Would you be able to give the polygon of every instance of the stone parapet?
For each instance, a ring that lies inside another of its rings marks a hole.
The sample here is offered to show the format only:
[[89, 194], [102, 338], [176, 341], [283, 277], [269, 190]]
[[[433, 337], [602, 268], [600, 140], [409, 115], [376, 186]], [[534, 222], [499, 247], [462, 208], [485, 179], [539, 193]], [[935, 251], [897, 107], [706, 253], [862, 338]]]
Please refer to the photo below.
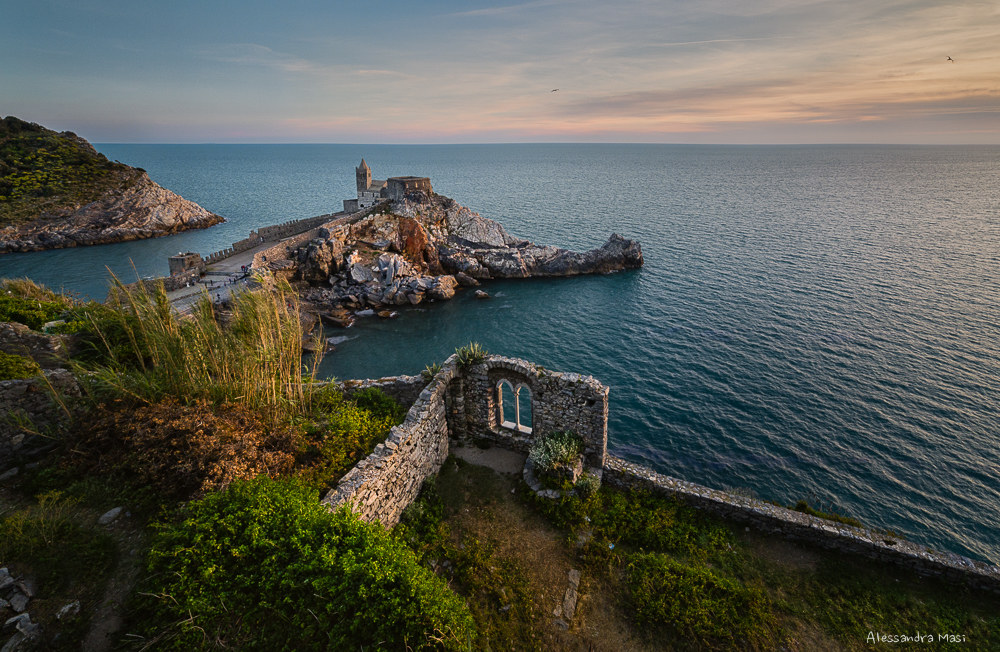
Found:
[[376, 447], [375, 451], [359, 463], [321, 501], [332, 508], [347, 504], [366, 521], [379, 521], [388, 528], [394, 526], [407, 506], [416, 499], [425, 480], [437, 474], [449, 453], [449, 438], [445, 397], [449, 384], [457, 372], [457, 357], [453, 355], [443, 366], [441, 370], [420, 392], [401, 425], [393, 427], [387, 439]]
[[692, 506], [726, 519], [749, 525], [769, 533], [909, 568], [924, 576], [940, 577], [953, 582], [963, 583], [977, 589], [1000, 593], [1000, 568], [952, 553], [940, 552], [877, 530], [847, 525], [778, 506], [760, 500], [713, 489], [660, 474], [647, 468], [609, 455], [605, 460], [603, 483], [622, 489], [638, 488], [680, 499]]
[[338, 383], [345, 395], [350, 396], [360, 390], [372, 388], [379, 389], [403, 406], [408, 408], [414, 404], [423, 389], [429, 383], [422, 375], [403, 375], [401, 376], [393, 376], [376, 379], [354, 380], [348, 380]]

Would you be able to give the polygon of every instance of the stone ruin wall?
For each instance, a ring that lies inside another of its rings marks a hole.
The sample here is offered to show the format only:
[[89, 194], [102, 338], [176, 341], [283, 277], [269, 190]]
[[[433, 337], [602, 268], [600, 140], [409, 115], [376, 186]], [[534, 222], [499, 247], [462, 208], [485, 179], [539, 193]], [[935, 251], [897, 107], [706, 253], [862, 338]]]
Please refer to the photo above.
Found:
[[660, 474], [642, 466], [609, 455], [605, 462], [603, 482], [620, 489], [637, 488], [680, 499], [695, 508], [709, 512], [725, 519], [752, 526], [770, 534], [901, 566], [914, 570], [922, 576], [940, 577], [953, 582], [962, 583], [977, 589], [1000, 593], [1000, 568], [952, 553], [940, 552], [873, 529], [856, 527], [802, 513], [756, 499], [713, 489]]
[[[744, 523], [774, 535], [905, 567], [925, 576], [933, 576], [1000, 594], [1000, 568], [951, 553], [943, 553], [872, 529], [853, 527], [756, 500], [669, 477], [606, 454], [608, 388], [587, 375], [553, 372], [523, 360], [493, 356], [478, 364], [462, 369], [453, 354], [411, 408], [403, 425], [394, 428], [386, 442], [350, 472], [322, 502], [332, 506], [351, 503], [365, 520], [383, 522], [388, 528], [397, 523], [404, 509], [418, 496], [423, 481], [437, 473], [449, 452], [450, 441], [486, 441], [500, 447], [526, 453], [536, 438], [554, 431], [570, 430], [580, 434], [585, 444], [585, 464], [612, 487], [624, 489], [638, 488], [677, 498], [694, 507], [738, 523]], [[530, 433], [499, 426], [496, 386], [501, 379], [531, 389], [533, 422]], [[412, 393], [424, 383], [418, 375], [367, 381], [348, 381], [347, 387], [379, 386], [402, 397]]]
[[[608, 388], [589, 376], [551, 372], [525, 361], [491, 355], [481, 363], [463, 369], [453, 354], [426, 388], [421, 376], [391, 377], [374, 381], [346, 381], [342, 385], [348, 393], [366, 387], [378, 386], [398, 400], [419, 393], [402, 425], [394, 427], [386, 441], [348, 473], [322, 501], [332, 507], [350, 503], [364, 520], [381, 522], [388, 527], [396, 525], [403, 511], [417, 496], [424, 481], [438, 472], [448, 454], [451, 439], [479, 439], [483, 437], [502, 447], [527, 452], [536, 438], [559, 430], [572, 430], [583, 437], [585, 448], [585, 465], [599, 473], [606, 450]], [[530, 433], [516, 431], [497, 425], [496, 383], [501, 379], [514, 380], [531, 388], [533, 427]]]
[[[79, 386], [74, 376], [66, 369], [44, 370], [44, 379], [37, 377], [32, 379], [0, 381], [0, 405], [3, 409], [3, 415], [0, 419], [0, 474], [4, 473], [24, 459], [30, 459], [52, 448], [55, 443], [53, 439], [44, 436], [47, 429], [62, 424], [69, 417], [55, 401], [49, 387], [66, 396], [77, 398], [80, 394]], [[22, 425], [30, 429], [25, 431]]]
[[[598, 473], [602, 469], [607, 445], [608, 388], [592, 377], [579, 374], [554, 372], [523, 360], [490, 355], [483, 363], [471, 366], [462, 376], [464, 415], [460, 428], [467, 439], [485, 439], [496, 445], [526, 454], [538, 438], [560, 431], [571, 431], [580, 436], [584, 444], [584, 466]], [[530, 432], [506, 427], [502, 423], [497, 387], [505, 379], [511, 388], [525, 387], [530, 391], [532, 423]]]
[[[403, 511], [416, 499], [425, 480], [437, 474], [449, 454], [449, 431], [447, 419], [445, 395], [451, 381], [459, 371], [454, 354], [429, 384], [421, 390], [402, 424], [392, 428], [387, 439], [376, 447], [374, 452], [360, 462], [322, 499], [322, 503], [334, 508], [348, 503], [365, 521], [379, 521], [388, 528], [397, 524]], [[397, 387], [411, 384], [404, 382], [390, 384]]]

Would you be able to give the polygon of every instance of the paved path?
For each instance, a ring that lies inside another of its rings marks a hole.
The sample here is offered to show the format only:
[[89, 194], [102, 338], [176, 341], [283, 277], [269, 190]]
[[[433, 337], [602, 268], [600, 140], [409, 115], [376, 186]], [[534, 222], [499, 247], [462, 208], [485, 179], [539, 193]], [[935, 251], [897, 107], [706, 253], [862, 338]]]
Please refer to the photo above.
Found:
[[[166, 293], [168, 298], [175, 308], [181, 312], [187, 312], [206, 290], [213, 301], [226, 301], [235, 289], [245, 289], [252, 276], [252, 272], [244, 272], [244, 265], [248, 268], [252, 265], [255, 254], [275, 246], [286, 240], [300, 236], [313, 229], [307, 230], [278, 239], [266, 241], [254, 248], [231, 256], [208, 265], [205, 275], [195, 285]], [[337, 213], [332, 215], [330, 221], [340, 225], [354, 216]]]

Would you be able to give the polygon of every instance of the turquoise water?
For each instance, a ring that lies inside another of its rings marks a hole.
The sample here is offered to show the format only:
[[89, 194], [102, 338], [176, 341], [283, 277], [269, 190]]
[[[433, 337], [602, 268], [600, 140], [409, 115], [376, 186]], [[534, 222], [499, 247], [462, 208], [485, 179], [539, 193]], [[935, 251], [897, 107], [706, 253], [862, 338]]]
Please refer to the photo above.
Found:
[[324, 373], [344, 378], [416, 372], [473, 339], [494, 352], [528, 358], [549, 368], [589, 373], [611, 386], [610, 451], [675, 476], [712, 486], [751, 488], [760, 497], [789, 503], [802, 498], [943, 549], [1000, 563], [1000, 147], [548, 145], [432, 146], [202, 146], [100, 145], [108, 157], [146, 168], [155, 180], [231, 220], [227, 225], [152, 241], [0, 257], [0, 275], [26, 274], [49, 284], [103, 297], [106, 265], [125, 273], [131, 256], [142, 275], [166, 272], [166, 256], [179, 250], [212, 251], [246, 235], [249, 228], [337, 210], [353, 192], [353, 168], [364, 155], [378, 177], [411, 174], [431, 177], [435, 190], [503, 223], [512, 234], [541, 243], [584, 249], [600, 246], [612, 230], [641, 241], [647, 266], [640, 270], [606, 276], [490, 283], [488, 302], [462, 295], [453, 301], [408, 310], [396, 321], [360, 320], [324, 364]]

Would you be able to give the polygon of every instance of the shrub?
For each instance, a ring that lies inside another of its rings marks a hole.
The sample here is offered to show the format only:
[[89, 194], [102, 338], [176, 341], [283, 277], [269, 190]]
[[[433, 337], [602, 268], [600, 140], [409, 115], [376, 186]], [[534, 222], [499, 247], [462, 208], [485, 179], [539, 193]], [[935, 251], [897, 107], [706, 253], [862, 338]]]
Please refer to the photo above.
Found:
[[552, 433], [536, 441], [529, 453], [529, 458], [540, 471], [549, 471], [560, 465], [572, 465], [578, 460], [583, 451], [583, 441], [577, 434], [567, 431]]
[[92, 474], [124, 472], [143, 485], [153, 486], [165, 499], [180, 500], [224, 487], [237, 478], [249, 479], [262, 474], [275, 476], [289, 473], [295, 461], [295, 432], [289, 427], [269, 427], [253, 411], [238, 405], [212, 406], [202, 400], [186, 406], [170, 398], [155, 404], [137, 407], [122, 401], [95, 409], [87, 417], [88, 423], [76, 433], [73, 445], [81, 464], [89, 467]]
[[106, 533], [96, 532], [79, 525], [76, 518], [76, 502], [63, 498], [61, 492], [53, 491], [38, 496], [38, 504], [14, 512], [0, 519], [0, 559], [7, 563], [18, 563], [29, 566], [38, 577], [42, 590], [50, 594], [69, 583], [71, 578], [91, 583], [114, 564], [115, 544]]
[[386, 394], [380, 389], [376, 387], [371, 387], [354, 392], [351, 397], [358, 407], [369, 412], [374, 419], [379, 420], [386, 419], [392, 422], [392, 425], [397, 425], [403, 422], [407, 413], [407, 409], [401, 405], [394, 399]]
[[372, 407], [375, 414], [357, 404], [357, 394], [349, 399], [328, 387], [316, 395], [311, 416], [302, 421], [305, 434], [297, 450], [298, 476], [318, 489], [329, 488], [358, 461], [370, 453], [379, 442], [385, 440], [392, 426], [399, 424], [405, 416], [405, 410], [390, 397], [376, 389], [370, 392], [361, 392], [361, 402]]
[[40, 374], [41, 370], [38, 364], [32, 359], [23, 355], [11, 354], [0, 351], [0, 380], [26, 379], [34, 377]]
[[424, 370], [420, 372], [425, 381], [430, 381], [442, 370], [442, 365], [439, 361], [431, 364], [426, 365]]
[[25, 278], [0, 279], [0, 321], [20, 323], [38, 331], [44, 323], [54, 320], [72, 306], [71, 300], [50, 290], [44, 286]]
[[477, 342], [470, 342], [470, 343], [455, 350], [458, 357], [458, 362], [460, 366], [465, 367], [480, 363], [484, 361], [489, 353]]
[[575, 484], [575, 489], [583, 498], [587, 498], [595, 494], [600, 489], [600, 479], [593, 473], [585, 472]]
[[474, 634], [472, 618], [462, 600], [448, 589], [444, 582], [418, 563], [413, 553], [379, 526], [365, 523], [344, 507], [333, 513], [317, 501], [313, 491], [294, 482], [259, 480], [233, 483], [225, 492], [211, 494], [186, 506], [176, 523], [162, 526], [149, 551], [150, 583], [140, 615], [147, 635], [169, 649], [213, 648], [323, 650], [462, 648]]
[[647, 553], [635, 555], [626, 570], [626, 577], [637, 619], [642, 623], [665, 627], [672, 630], [689, 644], [703, 645], [712, 649], [761, 646], [772, 639], [776, 623], [769, 601], [761, 590], [741, 585], [734, 580], [721, 576], [707, 567], [684, 565], [662, 554]]

